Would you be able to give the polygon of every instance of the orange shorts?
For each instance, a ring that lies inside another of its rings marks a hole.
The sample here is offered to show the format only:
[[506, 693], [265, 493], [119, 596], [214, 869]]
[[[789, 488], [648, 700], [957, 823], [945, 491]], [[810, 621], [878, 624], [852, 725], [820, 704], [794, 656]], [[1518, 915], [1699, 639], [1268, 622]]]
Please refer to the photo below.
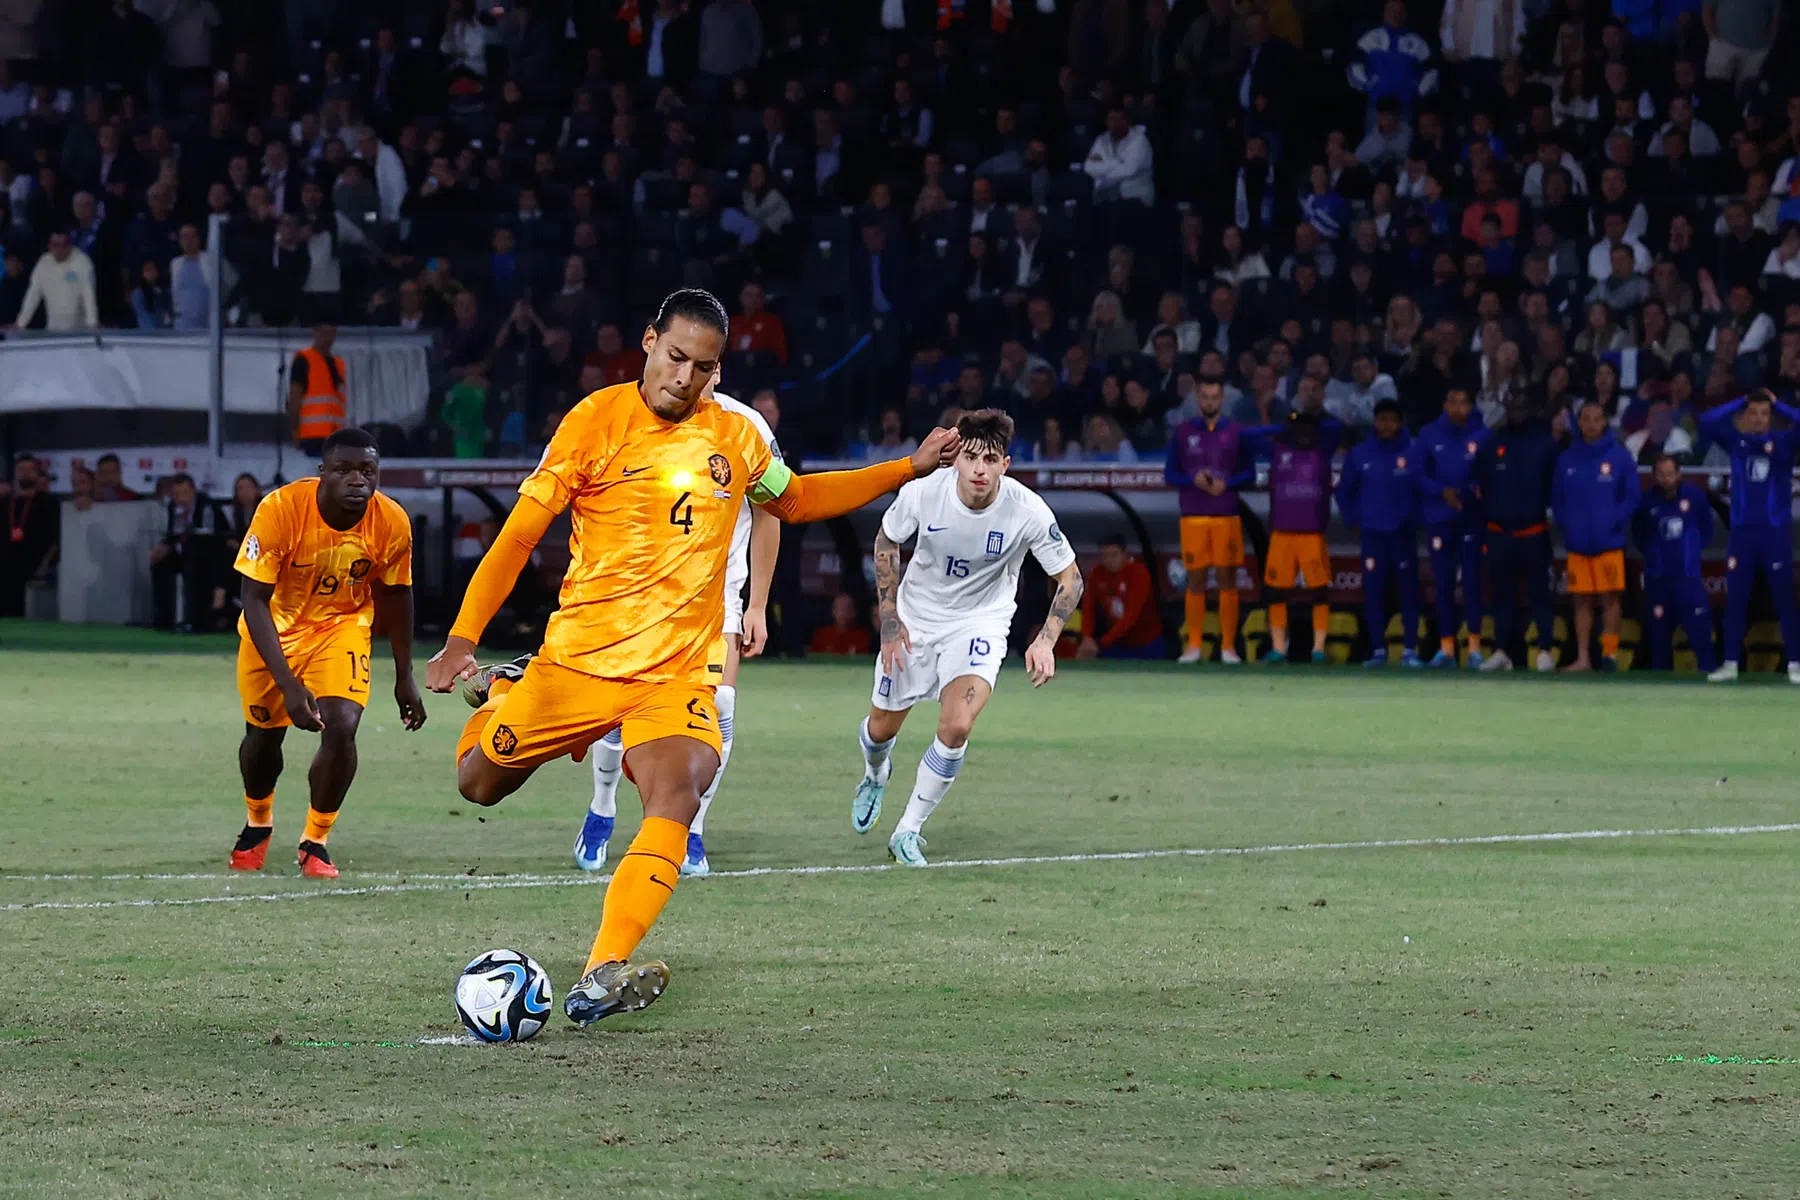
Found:
[[499, 707], [491, 714], [479, 742], [488, 759], [502, 766], [531, 768], [565, 755], [584, 755], [590, 745], [616, 728], [622, 729], [624, 748], [669, 736], [685, 736], [708, 744], [716, 753], [721, 752], [713, 685], [604, 679], [539, 659], [532, 661], [521, 680], [502, 697]]
[[1625, 559], [1623, 550], [1615, 550], [1592, 556], [1569, 553], [1567, 558], [1568, 593], [1575, 595], [1588, 595], [1623, 592], [1625, 588]]
[[1271, 534], [1264, 574], [1264, 583], [1273, 588], [1286, 590], [1301, 587], [1313, 589], [1330, 587], [1332, 576], [1324, 534], [1286, 533], [1277, 531]]
[[1184, 517], [1179, 522], [1180, 541], [1184, 567], [1190, 572], [1215, 567], [1239, 567], [1244, 561], [1242, 523], [1239, 517]]
[[[340, 698], [366, 707], [370, 692], [371, 629], [350, 620], [322, 628], [287, 651], [287, 662], [297, 679], [318, 698]], [[262, 728], [284, 727], [291, 724], [279, 686], [250, 639], [242, 636], [237, 661], [238, 689], [246, 722]]]

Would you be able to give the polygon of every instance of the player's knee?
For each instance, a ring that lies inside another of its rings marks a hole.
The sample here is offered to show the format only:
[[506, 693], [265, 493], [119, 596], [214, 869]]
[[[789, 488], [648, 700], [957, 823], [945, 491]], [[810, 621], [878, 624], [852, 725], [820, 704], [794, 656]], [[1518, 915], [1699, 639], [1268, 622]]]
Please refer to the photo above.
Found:
[[1187, 590], [1189, 594], [1203, 596], [1207, 593], [1208, 589], [1207, 573], [1205, 569], [1189, 570], [1187, 577]]
[[967, 743], [972, 732], [974, 721], [972, 716], [958, 716], [945, 716], [940, 721], [937, 734], [939, 742], [951, 749], [960, 748]]
[[479, 806], [488, 807], [498, 804], [507, 793], [501, 786], [500, 781], [482, 769], [486, 761], [480, 750], [476, 749], [465, 756], [459, 765], [458, 774], [458, 790], [464, 799]]

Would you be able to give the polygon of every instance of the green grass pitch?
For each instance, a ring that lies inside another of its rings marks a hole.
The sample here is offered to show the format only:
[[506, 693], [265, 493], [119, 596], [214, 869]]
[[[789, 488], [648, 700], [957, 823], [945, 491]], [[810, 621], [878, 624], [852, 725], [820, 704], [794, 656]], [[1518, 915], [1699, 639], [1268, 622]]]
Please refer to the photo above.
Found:
[[[242, 817], [234, 755], [239, 729], [228, 646], [151, 655], [134, 636], [51, 634], [0, 628], [0, 936], [10, 977], [0, 1028], [0, 1196], [494, 1195], [839, 1196], [1565, 1196], [1782, 1196], [1800, 1193], [1800, 879], [1796, 831], [1363, 848], [720, 878], [681, 886], [644, 949], [672, 963], [672, 990], [650, 1011], [576, 1032], [562, 1020], [517, 1048], [421, 1044], [457, 1032], [448, 985], [465, 960], [494, 945], [532, 952], [565, 987], [583, 960], [603, 894], [567, 862], [588, 790], [588, 768], [559, 762], [494, 811], [455, 796], [450, 751], [465, 708], [435, 696], [426, 730], [404, 734], [385, 696], [363, 722], [361, 774], [331, 841], [345, 876], [334, 885], [302, 880], [293, 867], [310, 739], [292, 734], [269, 872], [231, 879], [223, 862]], [[1034, 693], [1014, 662], [976, 732], [965, 771], [927, 830], [936, 861], [1602, 830], [1672, 830], [1794, 823], [1797, 693], [1783, 687], [1548, 681], [1257, 668], [1192, 672], [1071, 668]], [[855, 836], [847, 816], [869, 666], [750, 664], [741, 681], [736, 755], [708, 833], [715, 870], [877, 864], [935, 713], [922, 709], [897, 748], [896, 791], [877, 835]], [[624, 789], [619, 846], [632, 834], [635, 794]]]

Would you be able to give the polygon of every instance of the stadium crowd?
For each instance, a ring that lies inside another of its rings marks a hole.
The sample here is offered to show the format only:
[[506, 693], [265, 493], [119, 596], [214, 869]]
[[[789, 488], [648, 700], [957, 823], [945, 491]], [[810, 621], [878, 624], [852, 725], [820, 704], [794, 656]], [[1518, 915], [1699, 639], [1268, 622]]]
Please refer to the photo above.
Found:
[[734, 315], [726, 388], [784, 407], [789, 451], [894, 453], [951, 409], [1000, 406], [1018, 419], [1017, 458], [1161, 462], [1213, 383], [1232, 422], [1261, 428], [1313, 413], [1356, 445], [1388, 405], [1410, 435], [1441, 421], [1447, 395], [1464, 392], [1480, 426], [1542, 421], [1557, 448], [1583, 444], [1580, 411], [1591, 400], [1632, 463], [1728, 464], [1740, 429], [1707, 418], [1760, 385], [1787, 399], [1800, 384], [1800, 111], [1795, 26], [1776, 0], [1462, 0], [1342, 4], [1259, 0], [892, 0], [853, 6], [813, 0], [629, 0], [617, 6], [534, 0], [221, 5], [202, 0], [0, 0], [0, 323], [197, 328], [214, 302], [199, 264], [211, 217], [222, 218], [227, 319], [252, 326], [370, 323], [431, 332], [436, 348], [432, 406], [408, 445], [421, 454], [526, 454], [588, 389], [635, 375], [642, 316], [673, 286], [703, 285], [726, 297]]

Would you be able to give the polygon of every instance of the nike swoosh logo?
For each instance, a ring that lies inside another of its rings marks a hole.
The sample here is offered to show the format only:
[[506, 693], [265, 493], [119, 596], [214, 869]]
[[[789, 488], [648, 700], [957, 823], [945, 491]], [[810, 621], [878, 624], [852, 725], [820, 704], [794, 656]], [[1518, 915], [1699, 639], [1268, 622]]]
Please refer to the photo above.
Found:
[[622, 468], [621, 475], [628, 477], [634, 475], [648, 469], [648, 467], [640, 467], [638, 468]]
[[947, 527], [934, 527], [927, 525], [925, 530], [928, 532], [938, 532], [947, 529]]
[[673, 892], [674, 886], [662, 880], [652, 872], [649, 876], [650, 881], [658, 884]]

